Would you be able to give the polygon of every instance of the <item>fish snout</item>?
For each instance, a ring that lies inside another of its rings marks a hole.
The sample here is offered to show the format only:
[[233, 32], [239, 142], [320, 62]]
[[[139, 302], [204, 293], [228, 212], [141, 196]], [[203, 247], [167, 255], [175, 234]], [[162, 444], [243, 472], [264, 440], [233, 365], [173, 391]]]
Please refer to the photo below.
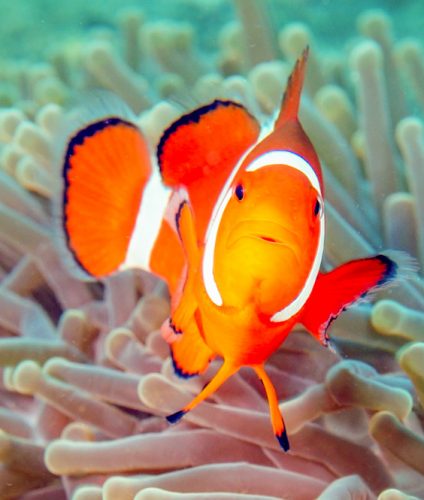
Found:
[[256, 242], [263, 242], [264, 244], [289, 248], [295, 253], [299, 252], [301, 247], [298, 235], [292, 230], [287, 228], [280, 224], [273, 221], [248, 219], [237, 223], [231, 232], [227, 242], [227, 249], [231, 248], [241, 240], [247, 238], [251, 239]]

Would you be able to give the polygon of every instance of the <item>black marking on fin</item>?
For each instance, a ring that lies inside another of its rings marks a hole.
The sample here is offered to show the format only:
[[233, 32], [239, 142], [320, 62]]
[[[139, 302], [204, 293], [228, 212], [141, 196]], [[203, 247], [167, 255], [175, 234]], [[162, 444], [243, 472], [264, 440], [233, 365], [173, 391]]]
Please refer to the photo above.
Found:
[[181, 213], [184, 206], [185, 204], [186, 206], [187, 202], [186, 200], [183, 200], [180, 204], [177, 211], [175, 215], [175, 222], [178, 233], [181, 240], [180, 229], [180, 225], [179, 225], [181, 217]]
[[62, 171], [62, 176], [64, 181], [64, 185], [62, 201], [62, 225], [64, 232], [66, 245], [76, 263], [89, 275], [92, 275], [84, 266], [70, 245], [70, 236], [67, 229], [67, 219], [65, 207], [68, 205], [68, 191], [70, 184], [68, 177], [68, 173], [71, 168], [70, 161], [71, 158], [74, 154], [76, 146], [81, 146], [87, 138], [93, 136], [100, 131], [110, 126], [114, 126], [122, 124], [132, 128], [137, 129], [136, 125], [119, 117], [113, 116], [89, 124], [86, 126], [78, 130], [75, 134], [69, 141], [64, 158], [64, 161]]
[[321, 344], [325, 347], [329, 347], [330, 339], [328, 334], [328, 330], [333, 321], [336, 320], [341, 313], [342, 312], [346, 310], [346, 307], [344, 307], [336, 314], [330, 314], [330, 316], [328, 320], [322, 325], [321, 326], [319, 332], [320, 332], [320, 336]]
[[170, 415], [166, 416], [167, 421], [172, 424], [177, 423], [187, 412], [183, 410], [180, 410]]
[[171, 348], [171, 358], [174, 370], [177, 376], [181, 378], [187, 379], [199, 375], [199, 372], [190, 373], [185, 371], [179, 366], [178, 365], [175, 359]]
[[276, 435], [276, 437], [280, 445], [283, 449], [285, 452], [289, 451], [290, 447], [288, 438], [286, 430], [284, 429], [282, 433], [280, 435]]
[[374, 257], [384, 264], [386, 268], [383, 276], [378, 282], [376, 286], [382, 286], [387, 282], [392, 280], [396, 277], [398, 266], [394, 261], [385, 255], [379, 254]]
[[169, 325], [171, 329], [172, 329], [175, 334], [180, 335], [184, 332], [181, 329], [177, 328], [175, 324], [173, 323], [172, 318], [169, 318]]

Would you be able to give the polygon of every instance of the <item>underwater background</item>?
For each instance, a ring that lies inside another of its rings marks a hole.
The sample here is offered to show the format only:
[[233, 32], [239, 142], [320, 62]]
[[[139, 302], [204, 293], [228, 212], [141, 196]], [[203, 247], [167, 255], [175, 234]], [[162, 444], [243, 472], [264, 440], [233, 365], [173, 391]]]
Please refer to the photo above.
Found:
[[[0, 50], [0, 498], [97, 500], [102, 499], [365, 499], [394, 500], [424, 498], [424, 280], [424, 146], [423, 139], [424, 79], [423, 33], [424, 7], [422, 1], [298, 1], [268, 0], [78, 1], [1, 1]], [[79, 280], [64, 264], [56, 245], [53, 200], [61, 182], [56, 137], [67, 112], [91, 89], [107, 89], [117, 94], [132, 108], [153, 152], [164, 129], [184, 112], [219, 97], [237, 100], [265, 122], [277, 109], [293, 63], [308, 43], [311, 51], [300, 118], [322, 161], [326, 188], [327, 229], [323, 267], [326, 271], [348, 260], [390, 249], [403, 251], [415, 258], [420, 269], [411, 269], [403, 282], [378, 292], [369, 302], [353, 306], [332, 323], [330, 333], [336, 352], [324, 348], [298, 327], [266, 365], [277, 390], [290, 437], [291, 451], [284, 454], [272, 434], [263, 389], [249, 369], [243, 369], [174, 428], [163, 417], [189, 401], [217, 371], [217, 361], [200, 377], [184, 381], [174, 376], [168, 349], [158, 329], [169, 313], [169, 296], [155, 277], [140, 271], [118, 273], [97, 284]]]

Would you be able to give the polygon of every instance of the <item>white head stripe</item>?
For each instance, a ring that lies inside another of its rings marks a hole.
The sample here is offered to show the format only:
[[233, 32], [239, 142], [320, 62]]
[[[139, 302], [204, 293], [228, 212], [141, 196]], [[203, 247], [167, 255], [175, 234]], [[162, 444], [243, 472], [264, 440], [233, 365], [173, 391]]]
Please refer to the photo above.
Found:
[[[229, 176], [214, 208], [207, 231], [205, 249], [202, 266], [203, 278], [207, 294], [216, 305], [221, 306], [223, 302], [213, 274], [215, 245], [220, 222], [225, 209], [232, 196], [231, 185], [243, 161], [252, 148], [250, 148], [240, 160]], [[258, 157], [247, 167], [246, 171], [254, 171], [266, 166], [278, 164], [289, 166], [303, 173], [308, 179], [317, 192], [321, 195], [321, 190], [319, 180], [312, 166], [302, 157], [290, 151], [278, 150], [268, 152]], [[278, 322], [289, 318], [303, 306], [309, 296], [318, 273], [323, 253], [324, 237], [324, 221], [322, 217], [321, 224], [320, 237], [316, 254], [312, 268], [304, 287], [298, 297], [284, 309], [274, 314], [271, 321]]]
[[254, 171], [267, 166], [274, 165], [284, 165], [289, 166], [303, 173], [308, 179], [317, 192], [321, 194], [321, 190], [318, 178], [312, 166], [303, 158], [297, 154], [290, 151], [281, 151], [277, 150], [268, 152], [258, 157], [247, 167], [246, 171], [249, 172]]
[[214, 207], [209, 225], [208, 226], [205, 239], [206, 240], [202, 266], [203, 279], [206, 291], [209, 297], [216, 305], [221, 306], [223, 302], [213, 274], [213, 269], [215, 246], [218, 229], [224, 211], [231, 197], [232, 193], [230, 187], [244, 159], [251, 149], [251, 147], [242, 157], [236, 165], [229, 176], [222, 190]]

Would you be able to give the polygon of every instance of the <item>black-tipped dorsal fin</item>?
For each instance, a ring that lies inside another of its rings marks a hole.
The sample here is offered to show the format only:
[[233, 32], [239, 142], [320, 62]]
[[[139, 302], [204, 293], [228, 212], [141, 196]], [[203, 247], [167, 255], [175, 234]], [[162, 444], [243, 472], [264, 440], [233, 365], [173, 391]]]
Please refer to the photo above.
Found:
[[226, 168], [230, 172], [239, 158], [256, 140], [260, 132], [260, 126], [256, 119], [240, 104], [235, 102], [222, 100], [216, 100], [211, 103], [194, 110], [182, 116], [169, 127], [164, 132], [157, 148], [157, 156], [164, 184], [174, 188], [182, 186], [188, 187], [200, 178], [209, 177], [209, 181], [214, 179], [219, 172]]
[[274, 128], [277, 128], [287, 121], [293, 119], [297, 119], [303, 85], [306, 70], [306, 66], [309, 53], [309, 48], [307, 45], [302, 54], [298, 59], [292, 72], [288, 80], [286, 90], [284, 94], [280, 111], [275, 123]]

